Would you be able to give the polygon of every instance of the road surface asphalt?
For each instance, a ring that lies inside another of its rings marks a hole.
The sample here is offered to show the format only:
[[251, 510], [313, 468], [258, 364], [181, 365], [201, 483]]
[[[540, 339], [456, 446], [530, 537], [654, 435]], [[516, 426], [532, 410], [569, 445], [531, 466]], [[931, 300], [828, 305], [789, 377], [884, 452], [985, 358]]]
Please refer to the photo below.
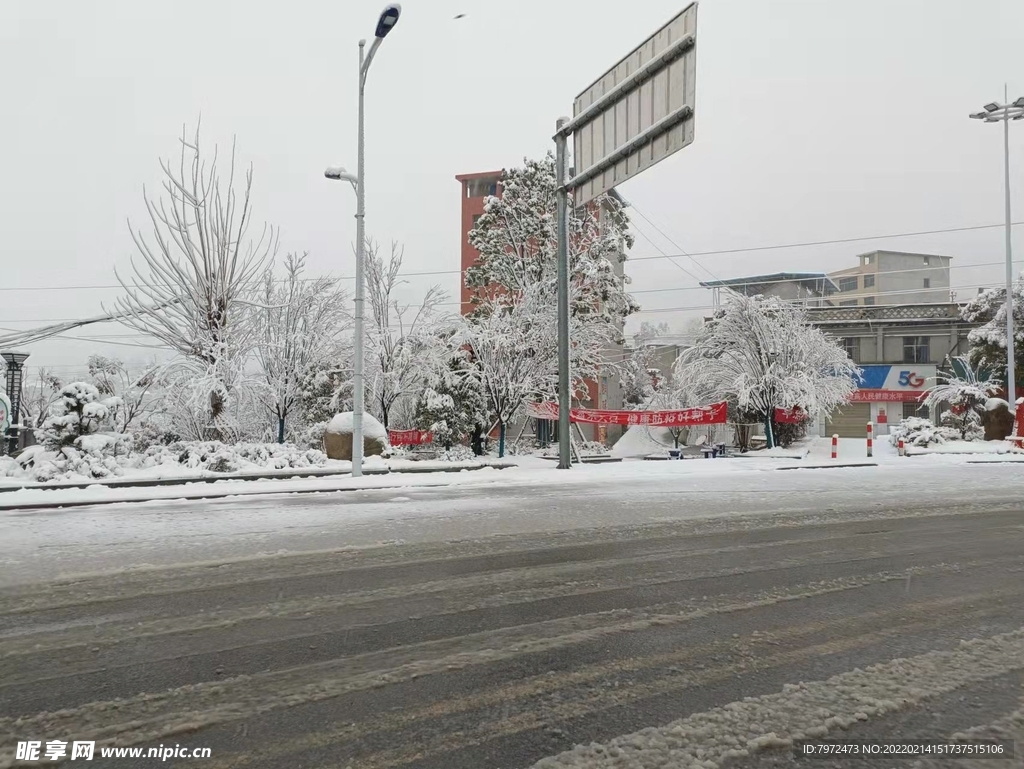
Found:
[[[968, 483], [945, 498], [889, 505], [864, 496], [840, 506], [808, 489], [800, 503], [757, 515], [679, 516], [680, 497], [662, 489], [616, 496], [550, 486], [530, 499], [505, 489], [502, 505], [576, 511], [575, 524], [483, 536], [467, 522], [465, 538], [398, 542], [347, 549], [325, 535], [319, 549], [242, 556], [199, 549], [202, 559], [77, 577], [33, 576], [0, 589], [0, 768], [12, 765], [17, 740], [97, 740], [99, 745], [209, 747], [209, 759], [95, 758], [88, 766], [147, 766], [479, 769], [541, 766], [753, 766], [930, 767], [930, 757], [796, 759], [789, 740], [802, 736], [854, 739], [942, 739], [972, 729], [989, 738], [1024, 737], [1024, 504], [1016, 471], [987, 469], [1001, 486], [982, 496]], [[437, 490], [407, 494], [405, 506], [428, 508], [467, 494]], [[371, 498], [331, 497], [317, 503], [333, 510], [371, 504]], [[615, 511], [641, 508], [643, 519], [616, 525]], [[990, 768], [1024, 765], [1018, 758], [977, 763]], [[108, 514], [100, 507], [54, 518]], [[310, 501], [279, 500], [278, 512]], [[935, 766], [971, 765], [969, 761], [944, 759]], [[894, 484], [899, 476], [862, 476]]]

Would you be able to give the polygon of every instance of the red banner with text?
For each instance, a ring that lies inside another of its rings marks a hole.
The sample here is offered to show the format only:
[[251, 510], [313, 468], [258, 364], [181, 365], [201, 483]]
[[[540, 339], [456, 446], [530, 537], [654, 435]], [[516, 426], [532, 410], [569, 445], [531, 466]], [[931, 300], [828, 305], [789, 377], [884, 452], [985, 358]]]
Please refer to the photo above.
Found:
[[[603, 410], [579, 408], [572, 408], [570, 414], [570, 421], [576, 423], [604, 425], [637, 425], [673, 427], [725, 424], [727, 420], [727, 406], [726, 401], [705, 406], [674, 410], [654, 411]], [[528, 403], [527, 412], [529, 417], [538, 419], [557, 420], [559, 411], [557, 403]]]
[[418, 430], [388, 430], [389, 441], [392, 446], [413, 445], [419, 445], [428, 443], [432, 443], [433, 437], [431, 432]]
[[789, 410], [776, 408], [774, 414], [774, 422], [778, 424], [799, 424], [807, 420], [807, 414], [799, 407], [795, 407]]

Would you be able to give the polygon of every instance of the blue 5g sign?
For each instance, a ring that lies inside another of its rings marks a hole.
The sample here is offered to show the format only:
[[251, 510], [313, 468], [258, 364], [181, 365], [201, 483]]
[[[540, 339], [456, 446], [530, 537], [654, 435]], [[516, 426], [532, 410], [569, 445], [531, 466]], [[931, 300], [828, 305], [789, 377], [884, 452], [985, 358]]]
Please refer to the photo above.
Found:
[[898, 382], [899, 386], [917, 388], [923, 386], [924, 382], [924, 378], [911, 371], [901, 371], [899, 377]]

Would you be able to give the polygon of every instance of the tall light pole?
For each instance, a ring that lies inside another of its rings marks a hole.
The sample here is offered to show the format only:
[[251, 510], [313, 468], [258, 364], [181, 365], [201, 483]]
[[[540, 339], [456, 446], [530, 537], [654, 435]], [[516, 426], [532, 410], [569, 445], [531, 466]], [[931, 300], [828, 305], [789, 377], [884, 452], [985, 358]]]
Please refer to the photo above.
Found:
[[1006, 300], [1007, 346], [1007, 393], [1011, 413], [1015, 413], [1016, 394], [1015, 387], [1015, 359], [1013, 301], [1013, 286], [1010, 179], [1009, 152], [1009, 121], [1024, 118], [1024, 97], [1017, 98], [1013, 103], [1009, 103], [1005, 86], [1004, 87], [1004, 104], [994, 102], [984, 105], [983, 110], [969, 115], [973, 119], [978, 119], [987, 122], [1004, 122], [1004, 172], [1005, 208]]
[[357, 233], [355, 289], [353, 391], [352, 477], [362, 476], [363, 454], [363, 418], [365, 407], [364, 369], [364, 314], [365, 222], [364, 96], [367, 73], [380, 44], [397, 23], [401, 12], [401, 4], [393, 3], [386, 6], [380, 14], [375, 32], [375, 38], [368, 52], [364, 52], [366, 40], [359, 40], [357, 158], [357, 174], [355, 179], [341, 168], [329, 168], [325, 173], [327, 178], [348, 181], [354, 185], [357, 197], [356, 224]]

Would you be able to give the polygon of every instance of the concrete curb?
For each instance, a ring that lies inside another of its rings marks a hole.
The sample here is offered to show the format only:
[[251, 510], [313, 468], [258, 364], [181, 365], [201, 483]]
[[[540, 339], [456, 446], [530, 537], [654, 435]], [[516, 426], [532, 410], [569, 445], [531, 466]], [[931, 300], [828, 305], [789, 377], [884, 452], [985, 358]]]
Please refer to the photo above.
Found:
[[777, 467], [776, 470], [796, 470], [819, 469], [833, 469], [850, 468], [873, 467], [877, 467], [879, 463], [873, 462], [843, 462], [832, 464], [815, 464], [813, 465]]
[[[362, 487], [331, 487], [303, 490], [274, 491], [272, 487], [262, 486], [258, 489], [250, 490], [191, 492], [186, 491], [172, 497], [150, 497], [146, 498], [105, 500], [100, 499], [16, 504], [0, 504], [0, 513], [9, 512], [60, 509], [115, 504], [134, 504], [151, 502], [192, 501], [223, 499], [235, 497], [264, 496], [268, 494], [278, 493], [290, 495], [371, 491], [390, 491], [414, 488], [424, 488], [429, 489], [446, 488], [452, 484], [441, 484], [419, 487], [396, 484], [394, 485]], [[494, 469], [507, 469], [516, 465], [510, 464], [494, 464], [448, 470], [439, 469], [421, 470], [415, 471], [422, 474], [433, 472], [449, 472], [456, 473], [484, 469], [490, 467]], [[388, 474], [405, 474], [401, 471], [392, 471]]]

